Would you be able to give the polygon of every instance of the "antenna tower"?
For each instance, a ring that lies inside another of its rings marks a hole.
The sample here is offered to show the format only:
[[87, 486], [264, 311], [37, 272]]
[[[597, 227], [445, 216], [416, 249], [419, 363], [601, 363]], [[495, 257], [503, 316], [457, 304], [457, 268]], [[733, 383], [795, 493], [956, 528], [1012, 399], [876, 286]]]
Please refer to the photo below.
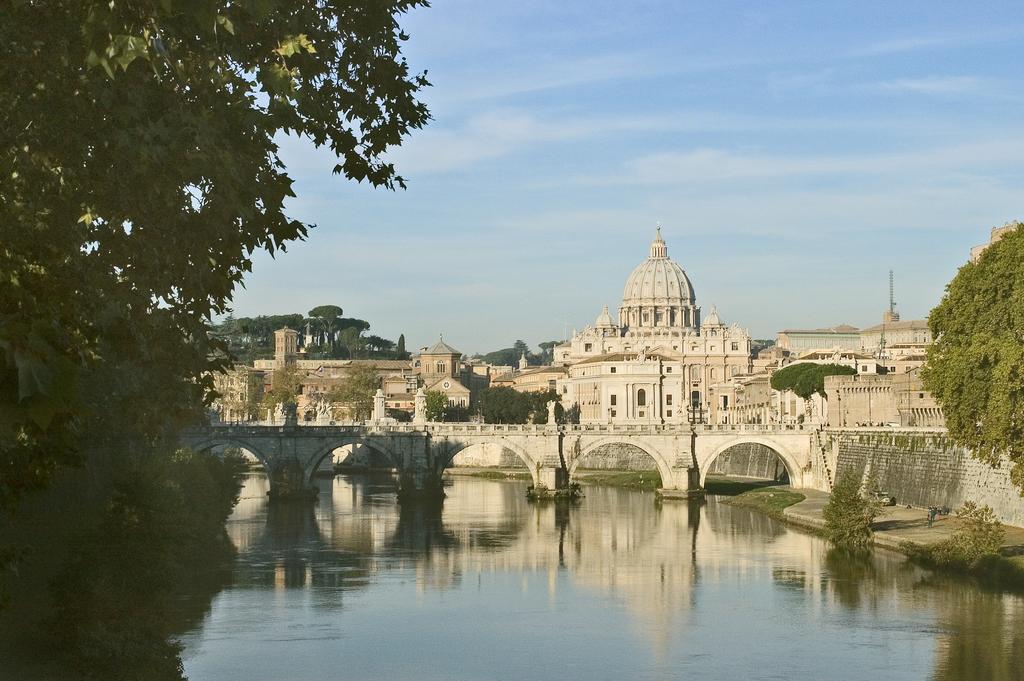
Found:
[[889, 270], [889, 305], [890, 317], [893, 321], [897, 321], [900, 318], [896, 310], [896, 304], [894, 296], [894, 275], [893, 270]]

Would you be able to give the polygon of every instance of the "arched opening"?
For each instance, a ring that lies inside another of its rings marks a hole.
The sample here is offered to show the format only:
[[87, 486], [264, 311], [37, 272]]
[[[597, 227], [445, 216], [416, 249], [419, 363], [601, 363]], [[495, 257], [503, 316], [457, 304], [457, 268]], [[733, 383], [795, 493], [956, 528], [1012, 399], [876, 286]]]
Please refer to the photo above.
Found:
[[646, 391], [642, 388], [637, 390], [637, 406], [640, 407], [646, 406]]
[[476, 469], [481, 468], [506, 469], [518, 469], [525, 470], [527, 466], [516, 452], [500, 443], [477, 443], [457, 451], [447, 469], [458, 468]]
[[529, 472], [529, 478], [534, 484], [538, 483], [537, 463], [523, 450], [507, 442], [477, 443], [450, 442], [435, 445], [438, 449], [439, 474], [443, 475], [454, 468], [471, 467], [475, 464], [483, 463], [499, 465], [477, 466], [476, 469], [482, 473], [482, 477], [496, 477], [517, 479], [526, 478], [522, 473]]
[[782, 454], [774, 448], [766, 444], [758, 442], [741, 442], [723, 448], [709, 460], [701, 474], [704, 488], [710, 494], [733, 494], [759, 487], [790, 484], [792, 479], [791, 465]]
[[234, 454], [241, 455], [252, 470], [265, 470], [266, 459], [257, 449], [245, 442], [232, 440], [222, 440], [216, 439], [189, 446], [196, 452], [207, 452], [221, 458], [228, 455]]
[[664, 462], [645, 448], [633, 443], [617, 441], [610, 441], [597, 444], [581, 453], [579, 457], [569, 465], [570, 479], [590, 484], [611, 484], [619, 486], [653, 490], [664, 486], [664, 481], [667, 477], [667, 468]]
[[337, 473], [350, 473], [391, 471], [396, 468], [397, 462], [388, 450], [370, 441], [361, 439], [339, 443], [322, 451], [312, 468], [312, 475], [332, 476]]
[[391, 458], [386, 452], [362, 442], [351, 442], [333, 449], [328, 455], [324, 456], [316, 470], [316, 474], [327, 475], [332, 475], [337, 472], [357, 472], [365, 470], [392, 470], [395, 465]]

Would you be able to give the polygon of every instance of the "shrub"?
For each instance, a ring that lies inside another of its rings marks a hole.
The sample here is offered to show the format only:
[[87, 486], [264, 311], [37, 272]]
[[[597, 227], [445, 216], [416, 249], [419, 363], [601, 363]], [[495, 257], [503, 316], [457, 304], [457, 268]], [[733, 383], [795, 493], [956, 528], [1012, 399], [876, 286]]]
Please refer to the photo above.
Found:
[[936, 565], [965, 569], [969, 568], [984, 557], [998, 554], [1005, 537], [1005, 530], [991, 508], [986, 505], [979, 506], [968, 500], [956, 513], [963, 526], [948, 539], [934, 544], [923, 549], [924, 557]]
[[865, 498], [860, 492], [861, 486], [858, 474], [848, 471], [837, 478], [829, 501], [823, 510], [826, 537], [835, 545], [851, 549], [865, 549], [870, 545], [873, 535], [871, 525], [879, 511], [878, 505]]

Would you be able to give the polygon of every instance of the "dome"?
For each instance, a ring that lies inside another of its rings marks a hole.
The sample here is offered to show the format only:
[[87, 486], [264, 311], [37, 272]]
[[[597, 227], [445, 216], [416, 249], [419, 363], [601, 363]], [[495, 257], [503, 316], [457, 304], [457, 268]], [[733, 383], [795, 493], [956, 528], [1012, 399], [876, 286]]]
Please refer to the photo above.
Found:
[[695, 294], [691, 283], [683, 269], [668, 257], [666, 244], [661, 235], [660, 225], [652, 242], [648, 259], [635, 268], [628, 278], [624, 289], [622, 307], [620, 311], [620, 322], [622, 326], [692, 328], [699, 326], [699, 312], [695, 304]]
[[601, 314], [597, 317], [595, 325], [596, 328], [606, 328], [613, 327], [614, 324], [609, 311], [608, 305], [605, 305], [602, 310]]
[[691, 282], [681, 267], [667, 256], [667, 247], [661, 235], [659, 227], [655, 238], [651, 245], [649, 258], [634, 269], [627, 280], [623, 295], [623, 306], [642, 305], [692, 305], [695, 301], [695, 296]]

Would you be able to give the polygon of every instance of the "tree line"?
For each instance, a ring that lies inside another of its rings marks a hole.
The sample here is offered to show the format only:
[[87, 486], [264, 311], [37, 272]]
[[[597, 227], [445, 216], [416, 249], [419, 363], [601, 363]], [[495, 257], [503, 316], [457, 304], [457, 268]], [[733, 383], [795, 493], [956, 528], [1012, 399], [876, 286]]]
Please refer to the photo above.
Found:
[[220, 323], [213, 326], [213, 333], [225, 342], [233, 357], [246, 363], [272, 357], [274, 352], [274, 331], [286, 327], [299, 331], [307, 359], [409, 359], [410, 353], [406, 351], [404, 333], [395, 341], [368, 333], [371, 325], [365, 320], [343, 316], [342, 308], [335, 305], [322, 305], [313, 308], [305, 315], [298, 313], [237, 318], [230, 314]]

